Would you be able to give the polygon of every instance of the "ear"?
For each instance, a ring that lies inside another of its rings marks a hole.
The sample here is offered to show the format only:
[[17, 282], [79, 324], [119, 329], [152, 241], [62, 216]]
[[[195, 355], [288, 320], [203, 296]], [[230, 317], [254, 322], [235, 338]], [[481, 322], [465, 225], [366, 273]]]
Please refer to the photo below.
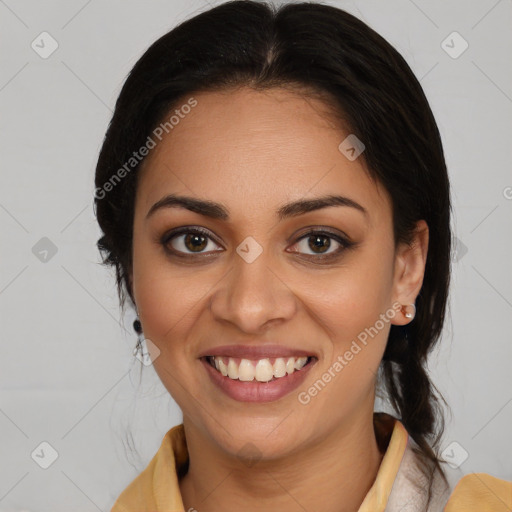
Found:
[[[416, 225], [410, 244], [400, 243], [396, 250], [393, 283], [393, 303], [398, 302], [404, 307], [415, 303], [416, 298], [421, 288], [423, 281], [428, 250], [429, 234], [428, 224], [423, 220], [419, 220]], [[391, 323], [395, 325], [404, 325], [412, 321], [402, 312], [394, 317]]]

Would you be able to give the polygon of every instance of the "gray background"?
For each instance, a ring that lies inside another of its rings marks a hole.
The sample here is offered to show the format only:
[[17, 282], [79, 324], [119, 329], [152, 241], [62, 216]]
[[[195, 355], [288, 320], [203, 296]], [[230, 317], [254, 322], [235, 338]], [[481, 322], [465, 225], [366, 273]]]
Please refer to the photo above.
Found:
[[[131, 328], [132, 312], [121, 318], [112, 274], [100, 265], [95, 243], [99, 235], [92, 208], [94, 164], [118, 93], [127, 73], [146, 48], [157, 38], [179, 22], [209, 6], [204, 1], [127, 1], [115, 0], [31, 1], [0, 0], [0, 33], [2, 49], [0, 73], [1, 135], [0, 242], [0, 337], [0, 511], [108, 511], [120, 492], [151, 458], [167, 429], [181, 421], [180, 412], [149, 366], [143, 368], [131, 354], [136, 340]], [[450, 312], [442, 345], [430, 361], [431, 376], [452, 407], [443, 444], [462, 473], [485, 472], [512, 480], [512, 384], [511, 359], [512, 257], [511, 90], [512, 2], [508, 0], [457, 1], [363, 0], [331, 2], [363, 19], [402, 53], [423, 85], [439, 125], [453, 186], [454, 227], [460, 249], [455, 256]], [[45, 59], [31, 47], [32, 41], [40, 53], [52, 48], [45, 30], [58, 44], [57, 50]], [[129, 425], [138, 454], [124, 449]], [[39, 466], [50, 462], [54, 449], [59, 457], [46, 469]], [[452, 32], [456, 31], [470, 46], [459, 56], [465, 42]]]

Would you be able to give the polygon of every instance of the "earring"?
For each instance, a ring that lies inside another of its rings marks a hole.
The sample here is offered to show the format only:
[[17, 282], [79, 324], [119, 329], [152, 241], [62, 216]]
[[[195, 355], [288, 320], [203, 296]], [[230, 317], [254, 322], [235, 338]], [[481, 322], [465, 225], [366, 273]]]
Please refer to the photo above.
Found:
[[137, 356], [138, 354], [142, 354], [143, 351], [142, 342], [144, 338], [143, 334], [142, 327], [140, 320], [136, 318], [133, 323], [133, 327], [135, 331], [137, 334], [137, 341], [136, 346], [132, 355]]
[[401, 310], [405, 317], [411, 320], [415, 318], [416, 312], [416, 308], [415, 304], [411, 304], [407, 305], [403, 305], [401, 309]]

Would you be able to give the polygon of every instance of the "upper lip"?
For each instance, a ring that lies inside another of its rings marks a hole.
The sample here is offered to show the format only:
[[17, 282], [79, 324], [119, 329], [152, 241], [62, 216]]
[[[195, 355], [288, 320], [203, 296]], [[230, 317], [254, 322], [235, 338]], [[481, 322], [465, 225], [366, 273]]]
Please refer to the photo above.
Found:
[[310, 356], [315, 357], [315, 355], [307, 350], [291, 348], [280, 345], [224, 345], [207, 349], [200, 354], [199, 357], [216, 356], [223, 356], [227, 357], [251, 359], [257, 360], [265, 358], [292, 357]]

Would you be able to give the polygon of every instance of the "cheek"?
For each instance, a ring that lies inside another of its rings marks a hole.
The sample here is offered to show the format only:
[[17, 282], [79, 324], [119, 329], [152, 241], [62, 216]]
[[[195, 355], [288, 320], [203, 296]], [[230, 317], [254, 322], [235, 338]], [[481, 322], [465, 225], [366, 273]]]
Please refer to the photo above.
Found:
[[320, 308], [316, 309], [317, 323], [330, 338], [330, 348], [324, 352], [325, 356], [323, 360], [318, 361], [314, 379], [305, 387], [298, 390], [297, 400], [305, 408], [299, 408], [308, 419], [308, 423], [312, 436], [317, 431], [321, 432], [326, 424], [337, 424], [360, 409], [362, 403], [373, 404], [377, 372], [385, 349], [390, 327], [390, 320], [394, 313], [387, 302], [388, 290], [384, 279], [379, 289], [374, 280], [368, 275], [358, 277], [353, 273], [337, 284], [324, 289], [326, 299]]
[[393, 278], [393, 249], [380, 251], [372, 247], [364, 248], [350, 255], [339, 268], [322, 276], [311, 274], [301, 277], [302, 284], [300, 286], [303, 301], [311, 307], [322, 320], [327, 332], [339, 341], [344, 343], [366, 328], [372, 326], [391, 305]]
[[196, 279], [191, 271], [187, 277], [181, 272], [172, 270], [168, 262], [154, 251], [149, 250], [146, 246], [138, 246], [134, 244], [133, 273], [134, 295], [144, 331], [144, 336], [153, 342], [158, 348], [160, 352], [153, 364], [154, 368], [163, 384], [180, 407], [182, 411], [192, 418], [196, 417], [198, 412], [194, 407], [199, 393], [191, 383], [192, 344], [187, 342], [187, 337], [194, 329], [197, 319], [197, 313], [207, 292], [212, 287], [204, 280]]
[[[338, 401], [342, 395], [349, 402], [359, 398], [373, 388], [375, 375], [384, 352], [392, 319], [395, 315], [395, 311], [391, 306], [393, 275], [393, 257], [394, 253], [392, 245], [383, 250], [378, 251], [379, 244], [373, 244], [346, 259], [346, 264], [335, 273], [322, 278], [312, 277], [303, 281], [304, 303], [310, 305], [318, 324], [330, 340], [330, 353], [326, 352], [319, 371], [323, 375], [327, 371], [326, 380], [334, 382], [330, 385], [335, 393], [325, 393], [322, 401]], [[351, 399], [346, 394], [349, 389]]]
[[159, 367], [172, 368], [172, 372], [179, 371], [196, 358], [197, 345], [196, 340], [201, 319], [209, 306], [208, 301], [213, 289], [222, 277], [223, 269], [205, 266], [179, 266], [170, 262], [160, 248], [143, 236], [139, 237], [134, 232], [133, 269], [133, 284], [134, 296], [145, 336], [158, 346], [161, 356], [154, 362], [157, 372]]
[[164, 342], [173, 336], [182, 322], [186, 322], [187, 311], [194, 307], [194, 297], [188, 293], [196, 288], [189, 286], [174, 272], [170, 272], [170, 265], [162, 256], [156, 246], [137, 233], [135, 228], [133, 244], [133, 290], [135, 300], [144, 331], [144, 335], [158, 345], [161, 351], [166, 350], [168, 344]]
[[194, 322], [194, 318], [204, 299], [205, 294], [211, 286], [206, 283], [192, 277], [185, 279], [170, 271], [167, 266], [156, 262], [152, 266], [147, 259], [147, 264], [140, 265], [138, 270], [134, 264], [134, 293], [145, 335], [157, 344], [161, 350], [170, 351], [176, 344], [170, 343], [174, 339], [182, 339], [190, 329]]
[[[325, 359], [322, 363], [322, 371], [332, 368], [337, 374], [343, 375], [342, 379], [352, 383], [351, 387], [360, 385], [364, 386], [364, 380], [368, 383], [372, 380], [372, 375], [378, 367], [384, 351], [390, 327], [390, 321], [395, 310], [390, 310], [387, 300], [387, 289], [377, 290], [374, 282], [365, 287], [362, 281], [352, 284], [347, 281], [342, 289], [331, 290], [330, 300], [317, 309], [318, 321], [322, 326], [324, 331], [329, 337], [331, 344], [330, 351], [325, 351]], [[340, 363], [334, 368], [335, 361]]]

